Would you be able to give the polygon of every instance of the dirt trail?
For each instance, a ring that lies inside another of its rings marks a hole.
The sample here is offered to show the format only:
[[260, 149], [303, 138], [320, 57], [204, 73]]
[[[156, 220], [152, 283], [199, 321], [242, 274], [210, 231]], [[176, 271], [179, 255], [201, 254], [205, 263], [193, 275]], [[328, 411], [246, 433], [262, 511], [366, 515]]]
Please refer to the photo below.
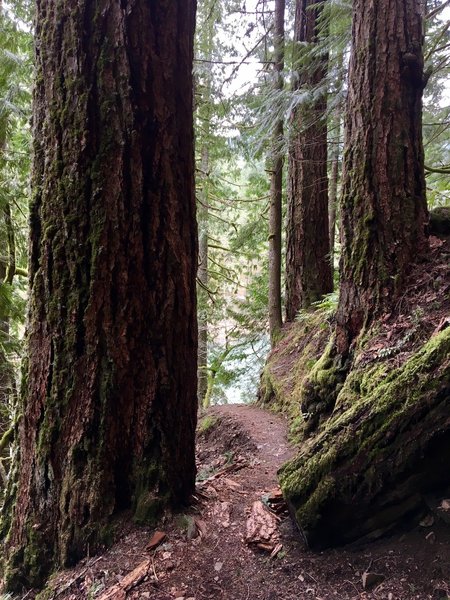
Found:
[[287, 439], [288, 433], [287, 421], [283, 418], [260, 408], [250, 405], [235, 405], [216, 406], [209, 410], [209, 414], [228, 418], [233, 423], [238, 423], [240, 428], [245, 432], [256, 447], [255, 454], [263, 467], [253, 473], [257, 479], [259, 486], [272, 485], [277, 485], [277, 469], [295, 455], [294, 447], [290, 446]]
[[[251, 549], [245, 541], [246, 525], [252, 505], [277, 485], [276, 470], [295, 453], [287, 441], [287, 426], [282, 418], [252, 406], [230, 405], [212, 408], [203, 424], [205, 431], [199, 435], [197, 501], [185, 513], [166, 519], [158, 528], [166, 534], [165, 541], [155, 549], [145, 550], [155, 530], [131, 528], [105, 555], [85, 561], [74, 570], [64, 572], [51, 584], [55, 591], [44, 598], [119, 600], [129, 599], [172, 600], [354, 600], [358, 599], [395, 600], [423, 600], [446, 598], [450, 579], [450, 531], [438, 523], [364, 547], [355, 547], [314, 554], [305, 549], [297, 531], [288, 517], [278, 518], [277, 534], [283, 547], [276, 557], [270, 558], [269, 553]], [[362, 588], [362, 573], [369, 568], [382, 576], [382, 580], [369, 591]], [[127, 592], [123, 590], [120, 582], [132, 580]]]

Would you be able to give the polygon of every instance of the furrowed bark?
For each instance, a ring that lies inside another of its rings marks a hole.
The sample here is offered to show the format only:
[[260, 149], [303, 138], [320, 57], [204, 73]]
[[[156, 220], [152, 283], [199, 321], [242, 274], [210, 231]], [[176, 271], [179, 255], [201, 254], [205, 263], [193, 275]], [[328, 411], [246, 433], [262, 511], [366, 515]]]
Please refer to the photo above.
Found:
[[422, 95], [425, 82], [423, 75], [423, 8], [420, 0], [384, 0], [367, 2], [355, 0], [353, 11], [353, 48], [350, 66], [341, 209], [342, 218], [341, 239], [342, 244], [340, 298], [337, 316], [337, 349], [344, 355], [363, 327], [371, 319], [392, 307], [397, 300], [410, 266], [426, 248], [425, 228], [427, 219], [422, 138]]
[[7, 588], [17, 590], [23, 585], [40, 585], [53, 568], [72, 564], [110, 539], [110, 520], [122, 510], [131, 508], [138, 522], [150, 522], [166, 504], [185, 504], [194, 488], [194, 441], [196, 418], [196, 372], [197, 340], [195, 286], [197, 247], [195, 216], [192, 108], [192, 46], [195, 12], [195, 1], [149, 3], [143, 0], [121, 3], [115, 0], [58, 2], [38, 0], [36, 28], [36, 82], [34, 102], [34, 155], [30, 253], [30, 294], [28, 345], [28, 378], [20, 427], [20, 461], [17, 493], [2, 527], [9, 530], [5, 551]]

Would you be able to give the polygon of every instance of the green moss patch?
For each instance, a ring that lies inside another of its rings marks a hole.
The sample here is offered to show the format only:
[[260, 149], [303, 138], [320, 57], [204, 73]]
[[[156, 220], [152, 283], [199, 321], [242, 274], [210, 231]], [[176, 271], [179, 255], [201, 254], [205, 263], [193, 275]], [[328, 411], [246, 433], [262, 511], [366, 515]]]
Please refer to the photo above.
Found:
[[284, 337], [271, 353], [262, 375], [259, 396], [261, 404], [276, 412], [283, 412], [289, 417], [293, 426], [293, 431], [304, 428], [304, 420], [301, 407], [301, 398], [303, 387], [308, 378], [314, 370], [317, 362], [321, 357], [329, 339], [330, 329], [325, 316], [322, 311], [312, 309], [311, 311], [303, 311], [301, 321], [290, 325], [284, 331]]

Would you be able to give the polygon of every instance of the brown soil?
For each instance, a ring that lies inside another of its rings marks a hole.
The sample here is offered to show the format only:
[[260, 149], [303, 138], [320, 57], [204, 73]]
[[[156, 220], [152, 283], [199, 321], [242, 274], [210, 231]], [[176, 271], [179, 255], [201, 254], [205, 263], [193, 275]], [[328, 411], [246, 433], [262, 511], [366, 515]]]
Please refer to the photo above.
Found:
[[389, 361], [396, 367], [401, 365], [437, 331], [448, 326], [450, 316], [450, 239], [431, 236], [429, 240], [430, 244], [430, 250], [425, 261], [419, 263], [414, 266], [406, 282], [404, 292], [391, 313], [387, 314], [377, 323], [379, 331], [378, 335], [374, 336], [370, 345], [358, 359], [358, 365], [362, 366], [377, 360]]
[[[60, 574], [54, 579], [45, 599], [102, 599], [108, 590], [115, 589], [107, 598], [166, 600], [181, 598], [192, 600], [347, 600], [365, 599], [420, 600], [447, 598], [450, 581], [450, 528], [437, 521], [428, 526], [362, 547], [351, 547], [314, 554], [304, 547], [302, 540], [285, 513], [279, 518], [278, 529], [283, 547], [276, 557], [270, 559], [268, 553], [250, 549], [245, 542], [246, 523], [252, 504], [276, 486], [276, 470], [295, 453], [286, 440], [287, 426], [283, 419], [256, 407], [234, 406], [213, 407], [208, 413], [215, 423], [198, 437], [198, 465], [199, 481], [196, 502], [186, 513], [166, 518], [159, 527], [166, 535], [165, 541], [155, 549], [145, 550], [155, 530], [142, 528], [127, 530], [119, 542], [101, 556], [84, 561], [74, 569]], [[113, 587], [140, 565], [144, 565], [144, 577], [126, 593]], [[368, 592], [363, 589], [362, 576], [366, 570], [380, 574], [385, 578]], [[30, 593], [22, 598], [35, 597]]]

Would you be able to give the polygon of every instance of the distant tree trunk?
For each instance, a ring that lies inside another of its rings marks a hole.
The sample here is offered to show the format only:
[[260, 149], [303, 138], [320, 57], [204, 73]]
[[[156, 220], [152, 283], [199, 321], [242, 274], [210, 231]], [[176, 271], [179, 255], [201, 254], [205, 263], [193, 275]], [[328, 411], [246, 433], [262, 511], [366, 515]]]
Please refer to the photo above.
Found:
[[425, 225], [427, 220], [421, 123], [423, 80], [423, 59], [422, 2], [418, 0], [379, 0], [375, 3], [355, 0], [353, 6], [353, 52], [350, 66], [343, 176], [341, 241], [342, 245], [340, 298], [337, 316], [337, 349], [342, 355], [347, 352], [351, 343], [369, 320], [394, 306], [411, 265], [426, 248]]
[[[271, 151], [270, 162], [271, 183], [270, 188], [269, 233], [269, 327], [272, 346], [276, 342], [282, 326], [281, 285], [281, 262], [282, 242], [281, 238], [282, 216], [283, 159], [282, 147], [283, 143], [283, 115], [279, 114], [274, 128]], [[275, 0], [274, 47], [273, 64], [274, 62], [273, 87], [274, 91], [281, 91], [283, 87], [284, 51], [284, 34], [285, 0]]]
[[[327, 134], [326, 114], [326, 95], [322, 94], [316, 101], [300, 104], [292, 112], [289, 153], [286, 255], [286, 319], [292, 321], [300, 308], [305, 308], [325, 294], [332, 291], [332, 273], [329, 254], [330, 250], [328, 226]], [[327, 57], [312, 58], [308, 56], [304, 64], [298, 64], [305, 51], [299, 44], [306, 42], [309, 46], [318, 41], [318, 28], [323, 6], [314, 0], [297, 0], [294, 31], [294, 67], [298, 72], [293, 84], [294, 91], [300, 88], [311, 89], [321, 83], [326, 75]]]
[[30, 254], [31, 293], [28, 348], [28, 384], [20, 427], [20, 460], [17, 493], [6, 500], [10, 525], [6, 549], [6, 586], [17, 590], [23, 585], [39, 585], [54, 567], [72, 564], [107, 541], [111, 518], [124, 509], [132, 509], [137, 522], [150, 522], [167, 503], [182, 504], [189, 499], [195, 480], [194, 441], [197, 408], [196, 385], [197, 338], [195, 288], [197, 261], [194, 185], [192, 104], [192, 45], [196, 1], [119, 3], [115, 0], [58, 2], [43, 0], [37, 3], [36, 42], [37, 77], [34, 102], [34, 159]]
[[211, 158], [210, 149], [213, 142], [211, 123], [213, 108], [213, 64], [216, 28], [217, 23], [220, 19], [221, 9], [216, 0], [205, 0], [199, 7], [197, 15], [196, 50], [196, 57], [201, 60], [198, 70], [196, 93], [196, 145], [199, 150], [197, 160], [199, 165], [197, 183], [199, 238], [198, 292], [198, 332], [199, 336], [198, 345], [198, 402], [200, 407], [208, 404], [208, 331], [210, 316], [209, 273], [210, 182]]
[[[0, 306], [0, 437], [3, 435], [10, 425], [8, 417], [9, 392], [10, 382], [10, 371], [8, 362], [8, 358], [4, 349], [4, 344], [9, 335], [9, 323], [3, 306]], [[6, 265], [4, 261], [0, 259], [0, 286], [5, 285], [6, 271]]]
[[[10, 340], [10, 307], [4, 304], [0, 306], [0, 438], [11, 426], [11, 406], [12, 392], [15, 385], [15, 376], [13, 367], [8, 352], [8, 347]], [[6, 243], [7, 251], [4, 257], [0, 257], [0, 286], [11, 289], [16, 269], [16, 260], [15, 233], [12, 219], [10, 203], [6, 203], [3, 212], [3, 218], [5, 227]], [[9, 451], [9, 442], [0, 451], [0, 459], [8, 455]], [[4, 151], [6, 144], [6, 138], [3, 144], [0, 142], [0, 152]]]
[[328, 211], [329, 217], [330, 260], [330, 263], [333, 276], [334, 270], [335, 244], [336, 232], [337, 199], [338, 195], [337, 195], [339, 179], [340, 151], [341, 119], [341, 106], [340, 104], [336, 107], [335, 114], [335, 129], [334, 144], [331, 153], [331, 169], [329, 195], [329, 207]]
[[[199, 298], [198, 315], [198, 396], [199, 406], [203, 406], [207, 397], [208, 381], [208, 314], [207, 310], [208, 296], [208, 251], [209, 247], [208, 232], [209, 210], [208, 183], [207, 185], [209, 166], [209, 151], [206, 142], [201, 149], [201, 169], [200, 180], [202, 183], [202, 189], [200, 195], [199, 220], [199, 260], [198, 273], [199, 289], [198, 296]], [[209, 123], [205, 127], [209, 128]]]
[[[6, 343], [9, 337], [9, 320], [8, 309], [0, 297], [0, 438], [10, 426], [9, 417], [9, 402], [11, 383], [11, 368], [5, 348]], [[14, 273], [15, 263], [14, 238], [14, 232], [10, 230], [12, 226], [10, 206], [7, 202], [2, 211], [2, 213], [4, 228], [1, 238], [4, 241], [2, 250], [0, 252], [0, 287], [11, 285]], [[3, 160], [7, 142], [6, 134], [7, 128], [7, 117], [4, 113], [0, 118], [0, 159]], [[3, 8], [0, 0], [0, 18], [2, 18], [2, 12]], [[3, 455], [6, 448], [0, 453]], [[13, 252], [13, 259], [10, 258]]]

